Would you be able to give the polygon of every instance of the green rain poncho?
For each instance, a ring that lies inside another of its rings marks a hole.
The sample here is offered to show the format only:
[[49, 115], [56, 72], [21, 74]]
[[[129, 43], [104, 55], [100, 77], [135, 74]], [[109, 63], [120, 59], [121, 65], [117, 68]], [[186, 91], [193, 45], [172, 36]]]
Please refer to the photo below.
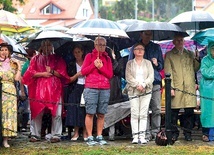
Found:
[[[214, 58], [212, 58], [211, 53], [211, 47], [214, 46], [214, 42], [209, 42], [208, 47], [207, 56], [205, 56], [202, 60], [201, 64], [201, 68], [200, 68], [202, 76], [200, 82], [200, 94], [203, 98], [204, 97], [214, 98]], [[200, 99], [201, 107], [201, 122], [203, 127], [208, 127], [206, 128], [214, 127], [214, 100], [206, 99], [202, 98]]]

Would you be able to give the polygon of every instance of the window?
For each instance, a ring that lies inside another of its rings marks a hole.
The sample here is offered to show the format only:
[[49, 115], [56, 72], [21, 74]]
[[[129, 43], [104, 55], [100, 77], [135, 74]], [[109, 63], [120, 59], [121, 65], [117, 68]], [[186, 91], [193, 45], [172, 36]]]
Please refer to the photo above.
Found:
[[87, 9], [83, 9], [83, 15], [84, 17], [88, 17], [88, 10]]
[[60, 14], [61, 13], [61, 9], [59, 8], [55, 5], [51, 3], [52, 4], [50, 4], [46, 6], [42, 9], [41, 8], [41, 13], [44, 14]]

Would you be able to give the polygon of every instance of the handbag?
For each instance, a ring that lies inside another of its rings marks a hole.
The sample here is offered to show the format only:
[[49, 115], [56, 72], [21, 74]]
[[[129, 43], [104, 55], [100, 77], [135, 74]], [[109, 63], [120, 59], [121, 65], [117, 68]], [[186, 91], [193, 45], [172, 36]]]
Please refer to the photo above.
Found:
[[80, 107], [85, 107], [85, 101], [83, 95], [83, 93], [82, 93], [80, 101]]
[[155, 143], [160, 146], [166, 146], [168, 143], [167, 137], [165, 131], [166, 130], [161, 129], [163, 130], [160, 130], [157, 134], [155, 139]]

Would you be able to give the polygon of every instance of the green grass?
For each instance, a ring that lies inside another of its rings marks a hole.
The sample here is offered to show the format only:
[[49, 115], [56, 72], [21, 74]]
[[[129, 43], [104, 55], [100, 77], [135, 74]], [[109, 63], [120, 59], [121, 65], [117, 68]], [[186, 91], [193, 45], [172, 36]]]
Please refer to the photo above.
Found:
[[51, 144], [48, 146], [39, 146], [39, 148], [36, 144], [34, 145], [25, 147], [25, 146], [20, 147], [2, 148], [0, 150], [0, 154], [3, 155], [40, 155], [71, 155], [69, 154], [76, 155], [145, 155], [152, 155], [156, 154], [161, 155], [167, 155], [171, 154], [176, 155], [186, 155], [184, 154], [191, 155], [209, 155], [214, 154], [214, 147], [212, 146], [187, 145], [181, 146], [182, 145], [177, 146], [175, 145], [163, 147], [161, 146], [139, 145], [126, 145], [118, 146], [118, 144], [114, 146], [111, 145], [107, 146], [97, 146], [89, 147], [85, 145], [63, 145]]

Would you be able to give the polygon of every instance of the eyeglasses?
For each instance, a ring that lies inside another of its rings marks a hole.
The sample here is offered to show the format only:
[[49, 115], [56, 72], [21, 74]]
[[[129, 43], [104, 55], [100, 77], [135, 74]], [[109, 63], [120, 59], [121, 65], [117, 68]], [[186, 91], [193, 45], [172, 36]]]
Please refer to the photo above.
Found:
[[144, 51], [146, 49], [142, 48], [134, 48], [134, 50]]
[[97, 46], [102, 47], [106, 47], [106, 45], [104, 44], [94, 44]]

